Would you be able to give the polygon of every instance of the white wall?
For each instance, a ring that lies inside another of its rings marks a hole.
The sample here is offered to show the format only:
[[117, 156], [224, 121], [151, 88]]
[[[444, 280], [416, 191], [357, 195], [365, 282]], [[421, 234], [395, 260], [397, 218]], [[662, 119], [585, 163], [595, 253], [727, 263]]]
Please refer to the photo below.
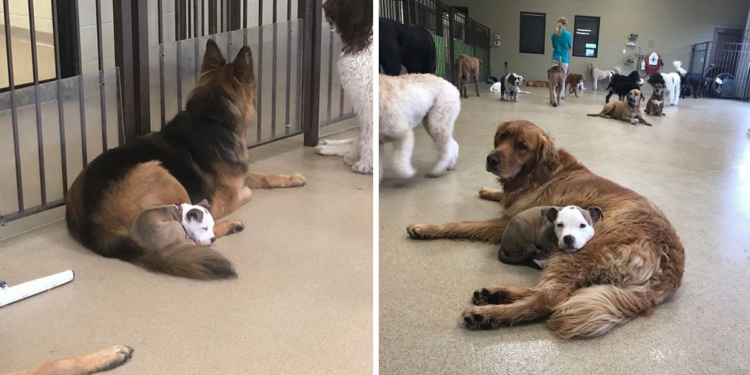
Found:
[[[53, 34], [53, 29], [51, 0], [34, 0], [33, 5], [34, 5], [35, 25], [37, 32]], [[9, 13], [10, 23], [12, 27], [30, 30], [28, 0], [9, 0]], [[0, 0], [0, 25], [4, 25], [4, 5]]]

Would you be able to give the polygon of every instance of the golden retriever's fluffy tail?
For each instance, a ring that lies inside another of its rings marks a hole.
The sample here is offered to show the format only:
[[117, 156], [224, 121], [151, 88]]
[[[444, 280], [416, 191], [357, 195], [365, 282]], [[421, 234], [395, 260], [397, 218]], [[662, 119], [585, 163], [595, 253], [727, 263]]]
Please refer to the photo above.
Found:
[[652, 313], [651, 304], [647, 295], [648, 291], [645, 287], [621, 288], [610, 285], [596, 285], [577, 290], [569, 299], [555, 307], [554, 311], [547, 323], [549, 328], [562, 338], [587, 338], [603, 335], [616, 326], [623, 324], [640, 314], [648, 314]]

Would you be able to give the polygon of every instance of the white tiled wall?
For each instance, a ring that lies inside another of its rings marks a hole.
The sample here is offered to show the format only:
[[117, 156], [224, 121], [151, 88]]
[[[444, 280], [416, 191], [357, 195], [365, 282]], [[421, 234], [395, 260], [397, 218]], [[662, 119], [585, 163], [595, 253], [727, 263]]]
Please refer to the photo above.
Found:
[[[82, 74], [92, 73], [98, 71], [97, 29], [96, 24], [96, 0], [78, 0], [78, 12], [79, 16]], [[113, 0], [101, 0], [102, 34], [103, 58], [104, 68], [115, 67]]]
[[[35, 24], [36, 32], [53, 33], [52, 9], [50, 0], [34, 0], [33, 4], [34, 6]], [[28, 0], [9, 0], [9, 15], [11, 26], [29, 30], [30, 29], [29, 22]], [[0, 25], [4, 25], [4, 10], [2, 1], [0, 1]]]

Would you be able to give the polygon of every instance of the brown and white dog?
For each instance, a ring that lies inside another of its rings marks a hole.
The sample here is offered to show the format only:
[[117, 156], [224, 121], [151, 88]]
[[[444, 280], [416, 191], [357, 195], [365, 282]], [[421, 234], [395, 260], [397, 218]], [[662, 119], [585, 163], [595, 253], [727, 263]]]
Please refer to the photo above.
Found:
[[464, 98], [468, 98], [466, 85], [473, 79], [475, 84], [477, 97], [479, 97], [478, 79], [482, 66], [482, 61], [477, 58], [465, 54], [461, 54], [456, 58], [455, 67], [455, 84], [458, 88], [460, 93]]
[[609, 118], [621, 120], [635, 125], [639, 122], [650, 127], [652, 124], [648, 122], [641, 116], [640, 103], [643, 98], [641, 91], [633, 88], [626, 96], [626, 101], [613, 101], [605, 104], [601, 112], [597, 114], [589, 114], [587, 116]]
[[646, 106], [645, 113], [649, 115], [660, 116], [664, 116], [663, 110], [664, 104], [664, 93], [665, 87], [662, 83], [658, 83], [653, 85], [653, 91], [651, 96], [648, 101]]
[[566, 77], [565, 82], [566, 89], [567, 89], [569, 94], [574, 94], [577, 99], [578, 97], [578, 90], [579, 86], [583, 85], [585, 81], [585, 76], [582, 74], [575, 74], [571, 73]]
[[28, 370], [19, 372], [4, 374], [5, 375], [89, 375], [114, 369], [128, 362], [132, 356], [133, 349], [127, 346], [118, 345], [90, 354], [71, 358], [56, 360]]
[[553, 139], [539, 127], [527, 121], [517, 120], [501, 123], [494, 136], [494, 147], [486, 159], [486, 170], [497, 176], [504, 190], [481, 188], [480, 197], [502, 203], [503, 212], [501, 218], [484, 221], [467, 221], [436, 225], [412, 224], [407, 227], [408, 234], [414, 239], [462, 239], [500, 244], [505, 229], [516, 214], [533, 207], [547, 205], [561, 206], [574, 205], [582, 207], [599, 206], [606, 216], [594, 224], [596, 235], [576, 253], [557, 252], [553, 254], [535, 287], [490, 286], [479, 290], [471, 296], [476, 306], [463, 311], [464, 322], [470, 329], [487, 329], [548, 317], [547, 326], [563, 338], [582, 338], [599, 336], [641, 314], [652, 313], [652, 307], [672, 297], [681, 284], [684, 268], [684, 248], [674, 228], [661, 210], [644, 196], [593, 173], [565, 150], [556, 148]]
[[561, 103], [561, 99], [564, 88], [565, 72], [558, 61], [558, 65], [551, 68], [548, 71], [549, 86], [550, 102], [555, 108]]

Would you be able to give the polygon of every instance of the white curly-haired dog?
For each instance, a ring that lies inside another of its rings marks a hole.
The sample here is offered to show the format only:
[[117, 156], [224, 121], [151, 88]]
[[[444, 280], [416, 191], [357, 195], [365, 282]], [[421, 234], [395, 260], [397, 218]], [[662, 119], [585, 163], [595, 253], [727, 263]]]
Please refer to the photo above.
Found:
[[589, 69], [591, 72], [592, 78], [592, 86], [593, 90], [597, 90], [599, 80], [607, 79], [611, 79], [614, 74], [621, 74], [621, 69], [617, 66], [610, 70], [604, 70], [597, 68], [593, 63], [589, 63]]
[[356, 137], [343, 140], [330, 140], [322, 139], [315, 149], [317, 153], [323, 155], [342, 156], [345, 163], [351, 166], [354, 172], [365, 174], [372, 174], [374, 162], [373, 153], [373, 67], [372, 0], [327, 0], [323, 6], [326, 17], [333, 26], [340, 37], [343, 45], [341, 57], [337, 65], [342, 86], [353, 105], [359, 124], [359, 131]]
[[[672, 72], [670, 73], [659, 73], [663, 76], [665, 83], [665, 90], [667, 93], [667, 99], [664, 100], [673, 106], [678, 105], [680, 96], [681, 86], [681, 75], [677, 72]], [[677, 68], [681, 64], [679, 61], [676, 61], [672, 64]]]
[[[379, 75], [379, 133], [381, 146], [386, 143], [395, 143], [391, 157], [393, 169], [397, 177], [410, 178], [416, 173], [411, 162], [415, 139], [414, 130], [424, 119], [424, 126], [439, 150], [438, 159], [428, 176], [434, 177], [441, 176], [455, 167], [459, 152], [459, 147], [453, 136], [454, 125], [460, 111], [461, 103], [459, 91], [453, 84], [432, 74], [409, 74], [394, 77], [385, 75]], [[380, 178], [382, 178], [383, 161], [380, 165]]]

